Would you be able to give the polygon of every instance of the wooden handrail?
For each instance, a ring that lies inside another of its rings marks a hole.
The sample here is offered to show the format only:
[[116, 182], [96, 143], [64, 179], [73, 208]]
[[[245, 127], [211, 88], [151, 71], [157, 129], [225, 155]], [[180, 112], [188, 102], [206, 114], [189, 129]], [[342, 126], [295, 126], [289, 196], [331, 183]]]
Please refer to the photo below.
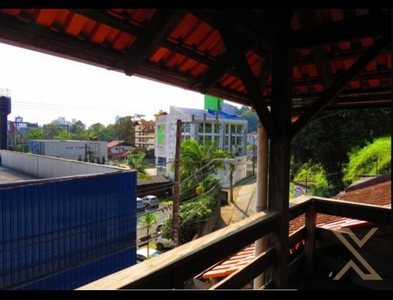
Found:
[[[269, 210], [265, 210], [240, 221], [164, 253], [157, 257], [135, 265], [78, 288], [77, 290], [106, 290], [129, 289], [182, 289], [185, 281], [190, 279], [222, 260], [226, 259], [238, 251], [270, 233], [275, 229], [280, 220], [280, 213]], [[302, 214], [306, 216], [305, 225], [289, 236], [289, 248], [306, 240], [304, 251], [298, 256], [289, 262], [290, 274], [294, 274], [302, 261], [311, 266], [306, 268], [311, 270], [315, 240], [315, 217], [317, 213], [321, 213], [356, 218], [363, 216], [368, 220], [378, 220], [380, 224], [390, 225], [390, 208], [348, 202], [317, 197], [302, 196], [297, 198], [289, 204], [290, 220]], [[270, 267], [277, 251], [273, 248], [269, 248], [250, 262], [215, 285], [210, 289], [221, 289], [226, 288], [239, 289]], [[274, 282], [268, 282], [268, 286], [274, 286]], [[312, 275], [306, 272], [306, 276]]]

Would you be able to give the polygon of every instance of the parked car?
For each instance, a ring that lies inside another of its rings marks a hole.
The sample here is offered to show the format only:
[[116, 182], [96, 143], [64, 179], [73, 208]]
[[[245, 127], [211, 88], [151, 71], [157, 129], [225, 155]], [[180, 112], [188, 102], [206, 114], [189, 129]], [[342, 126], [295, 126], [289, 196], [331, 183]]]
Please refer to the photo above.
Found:
[[144, 248], [139, 248], [136, 253], [137, 259], [137, 263], [139, 263], [145, 261], [146, 259], [155, 257], [161, 254], [160, 252], [154, 249], [149, 248], [149, 258], [147, 255], [147, 248], [143, 247]]
[[159, 223], [156, 228], [156, 233], [155, 231], [156, 236], [160, 235], [162, 233], [162, 229], [163, 223]]
[[152, 195], [148, 195], [142, 198], [142, 199], [144, 203], [146, 208], [153, 207], [159, 207], [159, 200], [156, 196]]
[[161, 236], [163, 235], [159, 235], [155, 237], [153, 241], [155, 243], [157, 250], [162, 250], [166, 248], [173, 248], [174, 244], [173, 240], [171, 239], [167, 239], [163, 237]]
[[136, 207], [137, 211], [140, 211], [145, 210], [145, 205], [143, 200], [141, 199], [143, 198], [137, 197], [136, 200]]

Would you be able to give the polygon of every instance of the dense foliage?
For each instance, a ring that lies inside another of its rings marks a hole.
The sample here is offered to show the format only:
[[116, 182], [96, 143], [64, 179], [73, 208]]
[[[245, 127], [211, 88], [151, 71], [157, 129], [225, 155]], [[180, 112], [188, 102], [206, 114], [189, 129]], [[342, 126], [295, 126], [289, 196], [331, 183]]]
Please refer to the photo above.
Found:
[[391, 135], [374, 139], [374, 141], [362, 148], [354, 148], [349, 155], [349, 163], [345, 166], [344, 171], [344, 175], [343, 179], [346, 186], [359, 179], [361, 175], [379, 175], [386, 174], [391, 172]]
[[292, 141], [291, 148], [291, 154], [293, 158], [293, 163], [291, 166], [291, 174], [297, 174], [305, 163], [319, 164], [325, 172], [327, 181], [332, 193], [336, 194], [342, 190], [345, 186], [343, 179], [344, 174], [343, 169], [349, 161], [349, 154], [355, 149], [364, 147], [375, 138], [383, 135], [390, 134], [391, 128], [391, 113], [390, 109], [379, 108], [377, 109], [347, 110], [331, 112], [333, 111], [324, 111], [296, 135]]
[[202, 146], [195, 140], [184, 140], [180, 146], [180, 165], [181, 191], [182, 199], [185, 200], [192, 199], [198, 196], [196, 190], [198, 186], [204, 191], [209, 187], [208, 182], [210, 182], [210, 177], [221, 170], [225, 170], [224, 158], [233, 158], [233, 155], [229, 152], [218, 149], [215, 145], [210, 143]]
[[[376, 138], [370, 143], [364, 147], [356, 147], [348, 154], [349, 162], [343, 166], [343, 185], [346, 187], [358, 180], [363, 175], [371, 176], [387, 174], [391, 172], [391, 135]], [[323, 197], [330, 197], [335, 195], [338, 193], [328, 182], [326, 173], [320, 164], [312, 164], [310, 161], [301, 166], [295, 176], [292, 178], [294, 182], [306, 181], [311, 188], [310, 194]], [[293, 185], [292, 183], [290, 190], [293, 191]]]
[[[179, 244], [183, 244], [188, 242], [193, 239], [200, 229], [211, 216], [213, 211], [214, 206], [217, 200], [217, 196], [208, 195], [204, 195], [199, 197], [192, 201], [181, 203], [179, 211], [179, 219], [180, 219], [178, 231]], [[172, 216], [164, 222], [162, 228], [163, 236], [167, 238], [172, 238], [172, 226], [173, 218]]]
[[[221, 170], [225, 170], [225, 158], [234, 158], [231, 153], [218, 149], [214, 144], [208, 144], [202, 147], [196, 140], [184, 140], [180, 146], [180, 197], [181, 201], [179, 209], [179, 230], [178, 235], [180, 244], [188, 242], [192, 240], [198, 232], [203, 224], [211, 217], [214, 206], [219, 200], [222, 187], [221, 179], [212, 176]], [[163, 223], [163, 236], [169, 238], [172, 234], [171, 230], [172, 226], [173, 218], [171, 217]], [[234, 167], [229, 167], [232, 171]]]

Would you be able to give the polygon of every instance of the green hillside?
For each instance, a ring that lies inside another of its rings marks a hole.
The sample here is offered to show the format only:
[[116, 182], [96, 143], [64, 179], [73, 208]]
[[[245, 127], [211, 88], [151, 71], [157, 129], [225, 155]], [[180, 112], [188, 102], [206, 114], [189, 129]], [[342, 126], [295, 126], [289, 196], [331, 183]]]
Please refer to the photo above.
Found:
[[[362, 148], [354, 148], [348, 155], [349, 161], [342, 170], [344, 186], [348, 186], [359, 179], [363, 175], [381, 175], [391, 173], [391, 135], [379, 137], [374, 139], [373, 142]], [[330, 197], [335, 195], [333, 187], [329, 186], [326, 179], [327, 176], [319, 164], [307, 164], [303, 165], [299, 172], [294, 176], [293, 181], [297, 182], [301, 181], [305, 181], [306, 177], [309, 182], [314, 181], [319, 183], [315, 185], [311, 185], [311, 189], [310, 194], [323, 197]], [[290, 190], [290, 198], [293, 198], [293, 183], [291, 183]]]
[[365, 147], [360, 149], [354, 149], [349, 155], [349, 162], [343, 171], [344, 175], [343, 180], [346, 186], [348, 186], [355, 181], [356, 181], [363, 175], [381, 175], [386, 174], [391, 172], [391, 136], [385, 136], [374, 139], [374, 141]]

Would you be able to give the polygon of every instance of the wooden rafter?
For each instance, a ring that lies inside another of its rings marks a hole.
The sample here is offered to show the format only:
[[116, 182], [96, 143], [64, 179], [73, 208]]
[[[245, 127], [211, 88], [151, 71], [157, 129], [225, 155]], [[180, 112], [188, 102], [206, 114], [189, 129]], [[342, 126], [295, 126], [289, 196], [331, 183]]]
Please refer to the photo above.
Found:
[[257, 83], [256, 79], [253, 75], [245, 56], [244, 49], [236, 41], [237, 34], [234, 30], [231, 23], [227, 21], [224, 14], [217, 13], [216, 17], [220, 35], [227, 49], [228, 55], [233, 62], [236, 69], [246, 89], [253, 107], [255, 108], [260, 120], [268, 134], [272, 135], [274, 131], [270, 114]]
[[324, 92], [322, 96], [309, 107], [306, 112], [303, 113], [296, 122], [292, 124], [292, 128], [291, 135], [292, 137], [302, 128], [318, 113], [325, 107], [329, 104], [330, 101], [339, 95], [343, 88], [355, 77], [390, 43], [391, 39], [390, 33], [384, 35], [379, 39], [375, 42], [373, 46], [369, 48], [367, 52], [361, 57], [338, 79]]
[[134, 43], [132, 44], [131, 49], [127, 50], [124, 66], [125, 74], [129, 76], [133, 75], [147, 58], [160, 41], [167, 35], [168, 29], [174, 27], [180, 16], [184, 14], [184, 10], [168, 9], [164, 10], [158, 10], [153, 16], [149, 22], [144, 28]]

